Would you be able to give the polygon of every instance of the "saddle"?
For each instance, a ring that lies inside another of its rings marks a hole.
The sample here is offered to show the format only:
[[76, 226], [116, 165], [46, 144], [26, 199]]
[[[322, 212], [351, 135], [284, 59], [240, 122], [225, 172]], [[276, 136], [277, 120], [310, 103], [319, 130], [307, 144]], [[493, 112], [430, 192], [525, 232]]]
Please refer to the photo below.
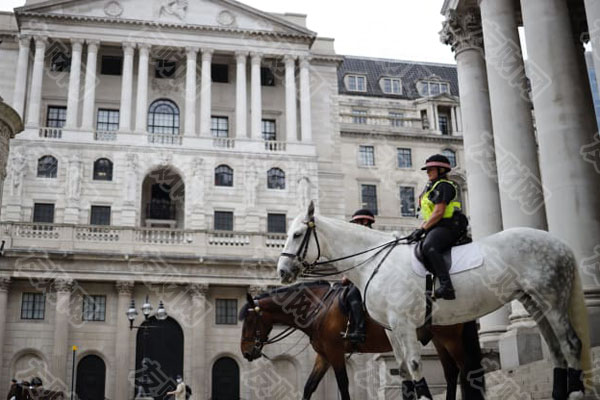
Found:
[[[452, 260], [451, 253], [453, 247], [455, 247], [470, 243], [473, 241], [466, 230], [453, 245], [449, 249], [442, 253], [442, 256], [447, 269], [450, 270], [452, 264]], [[414, 250], [414, 254], [417, 259], [423, 264], [429, 273], [435, 276], [435, 272], [426, 260], [423, 254], [423, 239], [415, 245]]]

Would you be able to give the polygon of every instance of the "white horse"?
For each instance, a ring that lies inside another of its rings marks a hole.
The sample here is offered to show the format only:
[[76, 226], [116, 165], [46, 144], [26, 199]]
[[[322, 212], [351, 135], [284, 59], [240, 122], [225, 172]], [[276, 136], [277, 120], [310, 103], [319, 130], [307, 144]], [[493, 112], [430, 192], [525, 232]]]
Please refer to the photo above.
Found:
[[[513, 228], [490, 236], [478, 241], [484, 257], [483, 266], [452, 276], [457, 300], [437, 300], [434, 304], [432, 316], [434, 325], [447, 325], [466, 322], [483, 316], [514, 300], [519, 300], [536, 321], [551, 353], [554, 366], [554, 399], [583, 399], [582, 370], [590, 371], [591, 367], [589, 329], [582, 288], [575, 257], [568, 246], [544, 231], [527, 228]], [[361, 290], [370, 317], [389, 329], [388, 334], [396, 358], [400, 365], [407, 366], [414, 382], [422, 379], [422, 366], [416, 328], [423, 325], [425, 317], [425, 279], [414, 273], [410, 267], [412, 246], [398, 244], [384, 260], [385, 250], [373, 257], [376, 251], [330, 264], [339, 272], [367, 262], [343, 273]], [[312, 201], [307, 213], [299, 215], [292, 224], [277, 269], [282, 283], [287, 284], [294, 282], [300, 274], [312, 269], [319, 271], [319, 265], [314, 265], [319, 257], [330, 260], [354, 254], [394, 240], [392, 235], [342, 221], [315, 215]], [[383, 260], [378, 273], [372, 276], [374, 269]], [[428, 398], [419, 394], [420, 399]]]

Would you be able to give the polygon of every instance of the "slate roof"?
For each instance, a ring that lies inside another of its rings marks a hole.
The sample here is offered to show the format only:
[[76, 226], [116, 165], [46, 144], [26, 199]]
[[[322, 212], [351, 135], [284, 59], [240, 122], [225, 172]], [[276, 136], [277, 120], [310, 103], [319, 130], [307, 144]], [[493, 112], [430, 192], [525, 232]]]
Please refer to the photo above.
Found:
[[[395, 60], [372, 58], [365, 58], [350, 56], [344, 56], [343, 61], [338, 69], [338, 80], [339, 94], [402, 99], [416, 99], [421, 97], [418, 93], [416, 87], [417, 81], [429, 78], [433, 75], [438, 76], [441, 80], [450, 82], [450, 93], [455, 96], [459, 95], [456, 65]], [[348, 91], [343, 81], [345, 75], [353, 73], [367, 75], [367, 92], [356, 92]], [[402, 95], [385, 94], [379, 84], [380, 77], [401, 77], [402, 85]]]

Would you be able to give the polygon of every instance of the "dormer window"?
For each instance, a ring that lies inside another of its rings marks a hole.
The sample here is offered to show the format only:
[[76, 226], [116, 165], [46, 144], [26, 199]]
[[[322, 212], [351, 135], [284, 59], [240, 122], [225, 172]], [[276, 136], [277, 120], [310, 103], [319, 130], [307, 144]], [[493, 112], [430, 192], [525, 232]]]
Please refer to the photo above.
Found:
[[420, 95], [424, 97], [431, 96], [436, 96], [442, 93], [450, 93], [449, 83], [433, 80], [431, 81], [421, 81], [417, 83], [417, 89]]
[[345, 81], [347, 89], [347, 90], [351, 91], [362, 92], [366, 92], [366, 76], [362, 75], [348, 75], [345, 77]]
[[391, 94], [398, 95], [402, 94], [402, 89], [401, 80], [397, 78], [382, 78], [380, 81], [380, 85], [383, 92], [387, 94]]

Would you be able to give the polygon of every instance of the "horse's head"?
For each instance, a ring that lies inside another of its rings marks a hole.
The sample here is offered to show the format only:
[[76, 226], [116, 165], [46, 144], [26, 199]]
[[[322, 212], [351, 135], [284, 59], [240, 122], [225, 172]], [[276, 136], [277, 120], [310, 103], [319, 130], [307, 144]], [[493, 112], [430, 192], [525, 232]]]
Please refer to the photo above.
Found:
[[315, 229], [314, 203], [311, 201], [306, 214], [300, 214], [293, 222], [289, 230], [285, 245], [277, 266], [278, 273], [283, 284], [288, 284], [293, 283], [302, 272], [312, 263], [316, 262], [319, 257], [319, 246], [316, 240]]
[[260, 306], [260, 301], [255, 301], [250, 294], [247, 294], [247, 302], [240, 311], [239, 318], [243, 323], [242, 329], [241, 348], [242, 354], [248, 361], [252, 361], [261, 357], [264, 345], [268, 340], [268, 336], [273, 328], [273, 323], [269, 315], [262, 310]]

